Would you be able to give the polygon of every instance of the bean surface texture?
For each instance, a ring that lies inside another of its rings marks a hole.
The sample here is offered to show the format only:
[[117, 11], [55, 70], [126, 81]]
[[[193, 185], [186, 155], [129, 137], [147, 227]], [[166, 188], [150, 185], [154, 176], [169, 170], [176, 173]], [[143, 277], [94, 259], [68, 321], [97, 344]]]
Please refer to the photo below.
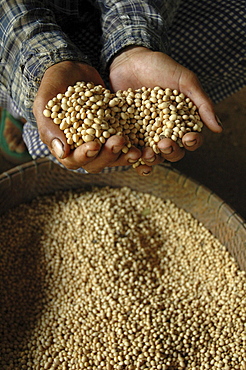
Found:
[[[164, 138], [170, 138], [182, 147], [182, 139], [186, 132], [201, 132], [203, 125], [197, 109], [191, 100], [182, 93], [168, 88], [164, 89], [157, 86], [152, 89], [144, 87], [138, 90], [134, 90], [130, 88], [126, 91], [120, 90], [114, 93], [100, 85], [95, 85], [92, 83], [78, 82], [73, 86], [69, 86], [67, 90], [64, 94], [59, 94], [48, 102], [43, 112], [44, 116], [51, 118], [55, 124], [59, 125], [60, 129], [66, 134], [67, 142], [73, 149], [88, 141], [97, 141], [104, 144], [106, 139], [113, 135], [123, 135], [126, 139], [126, 145], [123, 151], [125, 154], [132, 145], [136, 146], [140, 148], [147, 147], [152, 147], [155, 153], [160, 153], [157, 143]], [[135, 167], [141, 164], [141, 160], [134, 165]]]
[[208, 369], [245, 370], [246, 358], [246, 273], [240, 270], [224, 246], [200, 223], [188, 213], [178, 208], [169, 200], [163, 200], [152, 195], [131, 190], [127, 187], [119, 188], [94, 188], [90, 191], [67, 191], [37, 198], [29, 204], [23, 204], [1, 216], [0, 223], [0, 311], [0, 368], [6, 370], [55, 370], [85, 369], [126, 370], [204, 370]]

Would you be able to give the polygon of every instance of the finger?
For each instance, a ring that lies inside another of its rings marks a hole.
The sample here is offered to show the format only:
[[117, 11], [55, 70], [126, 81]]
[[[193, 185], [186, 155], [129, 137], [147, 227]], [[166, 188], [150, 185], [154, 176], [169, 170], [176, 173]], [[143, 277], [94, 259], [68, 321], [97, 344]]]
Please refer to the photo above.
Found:
[[[57, 158], [66, 168], [71, 169], [75, 169], [82, 168], [86, 169], [86, 166], [88, 166], [93, 162], [97, 159], [96, 158], [100, 152], [101, 148], [101, 145], [97, 142], [92, 141], [92, 142], [85, 143], [70, 152], [70, 153], [65, 159], [61, 159]], [[95, 168], [96, 173], [100, 171], [100, 169], [97, 170], [97, 172]]]
[[215, 112], [214, 107], [212, 102], [208, 96], [203, 89], [198, 79], [195, 74], [187, 70], [185, 74], [180, 77], [180, 89], [186, 96], [192, 100], [192, 101], [197, 107], [201, 118], [204, 123], [211, 131], [219, 133], [222, 131], [221, 123]]
[[106, 167], [111, 167], [116, 164], [119, 157], [121, 156], [122, 150], [125, 145], [125, 140], [123, 136], [119, 136], [115, 135], [108, 139], [102, 147], [101, 151], [93, 161], [91, 161], [86, 165], [84, 167], [88, 172], [92, 173], [96, 173], [100, 172]]
[[165, 138], [158, 143], [158, 147], [161, 152], [161, 156], [165, 159], [171, 162], [175, 162], [183, 158], [185, 154], [185, 150], [182, 148], [180, 148], [178, 144], [172, 140], [168, 138]]
[[152, 171], [153, 171], [153, 167], [146, 165], [141, 165], [136, 168], [136, 173], [137, 171], [138, 175], [143, 176], [147, 176], [151, 175]]
[[154, 153], [153, 149], [149, 147], [145, 147], [144, 149], [143, 147], [142, 153], [142, 157], [141, 157], [146, 164], [150, 165], [155, 164], [157, 159], [157, 155]]
[[108, 139], [104, 145], [97, 159], [100, 163], [101, 169], [106, 167], [119, 166], [123, 166], [130, 165], [138, 161], [141, 156], [141, 151], [135, 147], [131, 147], [128, 153], [124, 154], [122, 151], [126, 143], [124, 137], [115, 135]]
[[38, 127], [40, 138], [48, 147], [51, 153], [59, 160], [67, 157], [70, 153], [70, 147], [67, 143], [66, 138], [62, 130], [60, 130], [59, 126], [54, 124], [52, 120], [48, 118], [47, 119], [41, 118], [38, 122]]
[[222, 126], [221, 122], [219, 118], [215, 113], [214, 109], [209, 105], [208, 105], [206, 101], [201, 98], [196, 104], [198, 108], [199, 113], [202, 120], [208, 128], [212, 131], [216, 133], [221, 133], [222, 131]]
[[142, 156], [141, 157], [145, 164], [149, 166], [153, 166], [162, 162], [163, 162], [163, 158], [159, 155], [154, 152], [152, 148], [148, 147], [144, 148], [143, 148], [142, 152]]
[[122, 157], [119, 158], [120, 162], [122, 160], [124, 164], [119, 164], [121, 165], [125, 165], [125, 162], [127, 165], [131, 164], [131, 165], [135, 163], [140, 159], [142, 154], [141, 150], [133, 146], [134, 147], [131, 147], [127, 153], [120, 156]]
[[194, 151], [200, 147], [203, 143], [203, 135], [199, 133], [194, 132], [190, 132], [190, 133], [185, 134], [182, 139], [182, 142], [186, 150], [187, 149], [189, 151]]

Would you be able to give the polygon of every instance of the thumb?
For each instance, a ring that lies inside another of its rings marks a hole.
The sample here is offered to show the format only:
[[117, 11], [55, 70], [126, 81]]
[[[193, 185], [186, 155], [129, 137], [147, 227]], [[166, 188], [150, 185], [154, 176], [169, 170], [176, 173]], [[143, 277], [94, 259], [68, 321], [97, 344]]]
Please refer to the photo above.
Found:
[[70, 145], [68, 145], [64, 132], [60, 129], [58, 125], [54, 124], [53, 120], [49, 118], [44, 117], [43, 113], [39, 111], [36, 117], [39, 134], [41, 141], [47, 145], [50, 151], [58, 160], [66, 158], [70, 152]]
[[187, 71], [187, 75], [184, 81], [183, 75], [180, 78], [180, 89], [186, 96], [190, 98], [193, 103], [197, 106], [199, 114], [202, 120], [207, 127], [212, 131], [216, 133], [222, 132], [222, 126], [221, 122], [215, 112], [213, 103], [209, 97], [205, 92], [202, 87], [198, 79], [194, 73], [188, 70]]

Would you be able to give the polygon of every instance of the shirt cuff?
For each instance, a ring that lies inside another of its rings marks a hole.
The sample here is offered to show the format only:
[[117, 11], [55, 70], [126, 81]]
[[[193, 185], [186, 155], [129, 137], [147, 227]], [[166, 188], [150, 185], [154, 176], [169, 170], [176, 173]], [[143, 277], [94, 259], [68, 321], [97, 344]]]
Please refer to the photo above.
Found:
[[102, 51], [101, 60], [104, 67], [106, 70], [112, 57], [125, 47], [133, 45], [145, 47], [154, 51], [161, 51], [167, 53], [169, 49], [168, 39], [163, 40], [162, 38], [157, 38], [156, 35], [152, 35], [150, 31], [144, 30], [139, 30], [136, 26], [136, 28], [132, 27], [128, 27], [123, 30], [118, 31], [111, 35], [110, 39], [104, 44]]
[[101, 62], [103, 67], [107, 69], [112, 58], [115, 55], [124, 48], [131, 45], [142, 46], [154, 51], [160, 51], [165, 53], [169, 53], [169, 43], [166, 29], [165, 24], [158, 25], [159, 30], [158, 31], [151, 25], [144, 21], [133, 19], [135, 20], [131, 20], [129, 16], [122, 19], [118, 19], [117, 26], [112, 25], [103, 35], [103, 45], [101, 55]]

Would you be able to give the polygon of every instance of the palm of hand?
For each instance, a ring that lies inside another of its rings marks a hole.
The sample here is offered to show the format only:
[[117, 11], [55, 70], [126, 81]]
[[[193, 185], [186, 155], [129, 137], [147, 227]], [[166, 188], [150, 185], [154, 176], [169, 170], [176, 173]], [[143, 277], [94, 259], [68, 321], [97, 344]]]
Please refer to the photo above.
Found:
[[113, 91], [124, 90], [130, 88], [137, 89], [144, 86], [152, 88], [158, 86], [165, 88], [177, 89], [191, 99], [198, 108], [201, 117], [206, 126], [211, 130], [215, 132], [221, 132], [221, 128], [216, 119], [213, 104], [202, 88], [198, 79], [194, 73], [181, 65], [165, 54], [160, 52], [154, 52], [143, 47], [131, 47], [126, 49], [113, 60], [110, 69], [110, 82]]
[[[213, 105], [201, 86], [198, 79], [194, 73], [181, 65], [165, 54], [160, 52], [154, 52], [143, 47], [130, 47], [123, 50], [113, 61], [110, 68], [110, 79], [111, 87], [113, 91], [129, 89], [129, 87], [135, 90], [144, 86], [152, 88], [157, 86], [174, 89], [184, 93], [188, 97], [189, 97], [198, 108], [201, 117], [203, 121], [208, 128], [215, 132], [221, 132], [221, 128], [216, 121]], [[185, 153], [184, 149], [181, 149], [176, 143], [169, 139], [164, 139], [157, 143], [163, 158], [173, 162], [181, 159]], [[195, 133], [187, 133], [182, 140], [185, 149], [192, 151], [196, 150], [203, 142], [202, 135]]]
[[168, 87], [172, 89], [180, 89], [185, 86], [187, 80], [190, 80], [194, 78], [192, 72], [191, 72], [177, 63], [167, 55], [159, 52], [154, 52], [142, 47], [137, 47], [125, 51], [115, 58], [115, 59], [111, 65], [110, 72], [110, 81], [113, 91], [124, 90], [130, 87], [134, 89], [137, 89], [144, 86], [149, 87], [161, 86], [162, 88]]

